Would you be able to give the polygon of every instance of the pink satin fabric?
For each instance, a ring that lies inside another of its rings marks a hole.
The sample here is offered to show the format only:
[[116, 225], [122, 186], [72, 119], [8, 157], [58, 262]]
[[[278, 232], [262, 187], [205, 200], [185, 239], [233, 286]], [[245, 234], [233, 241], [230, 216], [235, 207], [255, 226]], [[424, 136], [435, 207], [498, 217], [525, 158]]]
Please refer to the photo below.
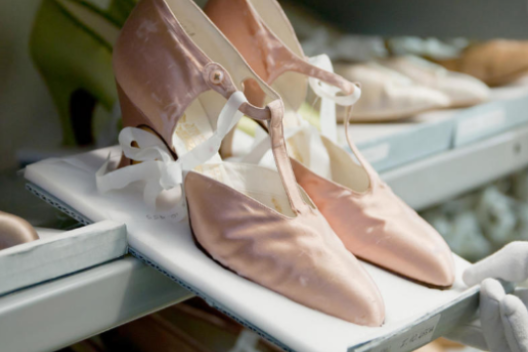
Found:
[[17, 216], [0, 211], [0, 250], [24, 243], [33, 241], [39, 239], [38, 235], [33, 227], [25, 220]]
[[361, 258], [418, 281], [440, 287], [450, 287], [454, 280], [454, 266], [451, 251], [437, 231], [397, 197], [388, 186], [375, 175], [370, 175], [374, 181], [367, 192], [360, 194], [316, 174], [296, 161], [292, 160], [297, 180], [310, 196], [336, 233], [351, 252]]
[[[202, 93], [209, 90], [215, 90], [227, 99], [237, 89], [228, 71], [223, 67], [206, 56], [200, 48], [193, 42], [173, 15], [165, 1], [161, 0], [142, 0], [132, 12], [123, 28], [114, 48], [113, 59], [114, 72], [119, 86], [120, 101], [128, 113], [123, 120], [124, 127], [146, 125], [161, 135], [166, 143], [172, 148], [172, 135], [179, 120], [190, 103]], [[264, 120], [270, 119], [268, 109], [257, 108], [245, 103], [240, 110], [255, 119]], [[214, 72], [221, 73], [224, 79], [217, 83], [211, 78]], [[230, 45], [225, 50], [234, 50]]]
[[192, 228], [198, 241], [213, 258], [236, 273], [306, 306], [359, 325], [379, 326], [383, 323], [385, 314], [382, 298], [375, 284], [354, 256], [349, 253], [318, 211], [307, 208], [300, 214], [293, 218], [289, 218], [234, 190], [212, 179], [198, 173], [192, 172], [187, 175], [185, 185]]
[[[240, 52], [257, 74], [269, 84], [273, 83], [278, 77], [287, 72], [295, 72], [315, 78], [341, 89], [344, 94], [348, 95], [353, 93], [355, 85], [340, 76], [330, 72], [319, 69], [297, 55], [289, 48], [284, 45], [259, 18], [257, 13], [247, 0], [209, 0], [204, 10], [209, 17]], [[301, 88], [306, 88], [306, 80], [300, 77], [297, 88], [303, 101], [305, 93]], [[254, 104], [258, 104], [258, 93], [252, 91], [246, 94], [255, 97]], [[276, 19], [278, 20], [287, 21], [286, 17]], [[300, 45], [295, 49], [301, 50]]]

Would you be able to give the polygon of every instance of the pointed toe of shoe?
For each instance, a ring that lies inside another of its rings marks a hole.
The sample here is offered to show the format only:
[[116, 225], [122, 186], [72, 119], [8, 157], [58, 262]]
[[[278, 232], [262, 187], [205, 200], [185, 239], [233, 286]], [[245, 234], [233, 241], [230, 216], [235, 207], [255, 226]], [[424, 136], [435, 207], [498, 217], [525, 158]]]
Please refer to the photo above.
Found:
[[385, 322], [385, 308], [384, 301], [377, 286], [357, 259], [353, 257], [350, 253], [345, 253], [354, 259], [350, 261], [346, 260], [343, 262], [349, 262], [347, 268], [340, 273], [342, 276], [339, 285], [340, 287], [327, 291], [325, 301], [331, 302], [333, 315], [349, 322], [362, 326], [379, 327]]
[[372, 238], [364, 239], [362, 244], [368, 244], [369, 247], [365, 246], [362, 253], [357, 253], [358, 257], [363, 257], [385, 268], [417, 282], [439, 288], [451, 287], [455, 279], [453, 258], [449, 247], [439, 233], [416, 214], [409, 214], [408, 218], [391, 219], [386, 223], [385, 233], [373, 234]]
[[[384, 302], [377, 286], [358, 260], [339, 243], [321, 249], [321, 243], [319, 243], [318, 254], [314, 256], [316, 265], [311, 267], [310, 272], [304, 271], [307, 267], [303, 261], [298, 259], [292, 268], [294, 275], [302, 278], [300, 287], [293, 284], [282, 285], [282, 293], [296, 301], [317, 310], [357, 325], [377, 327], [382, 325], [385, 319], [385, 309]], [[303, 247], [304, 252], [310, 247]], [[299, 268], [303, 269], [295, 273]]]
[[443, 242], [443, 238], [438, 239], [430, 242], [426, 248], [421, 248], [419, 253], [412, 259], [407, 261], [406, 265], [400, 268], [399, 272], [422, 283], [428, 284], [435, 287], [446, 288], [453, 285], [455, 278], [452, 254], [449, 248]]
[[437, 261], [436, 265], [432, 271], [432, 273], [429, 277], [432, 285], [443, 288], [447, 288], [452, 286], [455, 280], [454, 269], [452, 263], [452, 258], [444, 260]]
[[364, 300], [361, 305], [359, 312], [356, 316], [356, 320], [358, 325], [373, 327], [378, 327], [382, 326], [385, 320], [385, 308], [384, 303], [381, 297], [377, 297], [375, 292], [371, 292], [370, 297]]
[[356, 301], [353, 305], [350, 300], [346, 304], [351, 307], [349, 308], [354, 312], [343, 317], [342, 319], [361, 326], [378, 327], [382, 326], [385, 320], [385, 309], [384, 305], [382, 301], [374, 300], [365, 300], [361, 302]]
[[379, 304], [375, 306], [371, 306], [371, 308], [367, 311], [366, 311], [364, 316], [365, 326], [375, 327], [379, 327], [383, 325], [385, 321], [385, 309], [383, 304]]
[[409, 215], [405, 218], [392, 219], [386, 223], [386, 234], [378, 234], [375, 238], [387, 239], [382, 246], [378, 246], [377, 253], [373, 251], [368, 252], [369, 259], [399, 274], [424, 284], [442, 288], [450, 287], [454, 283], [455, 275], [453, 256], [450, 249], [445, 241], [439, 233], [423, 219], [409, 209], [404, 209]]
[[410, 279], [436, 287], [448, 287], [454, 283], [454, 267], [452, 254], [446, 242], [436, 230], [393, 194], [389, 187], [376, 178], [372, 191], [364, 194], [357, 194], [340, 185], [322, 178], [299, 163], [293, 162], [295, 173], [301, 184], [308, 192], [332, 228], [350, 252], [360, 258]]
[[345, 247], [319, 212], [314, 209], [289, 217], [280, 214], [237, 191], [201, 174], [190, 172], [186, 178], [185, 188], [188, 199], [191, 226], [196, 240], [213, 259], [241, 276], [259, 284], [305, 306], [358, 325], [378, 326], [383, 322], [385, 313], [382, 297], [374, 282], [358, 260]]
[[[384, 302], [375, 283], [368, 277], [366, 271], [355, 276], [352, 275], [358, 274], [354, 267], [349, 267], [348, 273], [342, 277], [336, 287], [331, 288], [332, 284], [330, 280], [326, 282], [329, 286], [322, 288], [321, 292], [324, 297], [321, 301], [313, 300], [313, 291], [311, 301], [307, 305], [331, 315], [354, 324], [364, 326], [378, 327], [382, 325], [385, 319], [385, 309]], [[356, 266], [361, 269], [359, 261]]]

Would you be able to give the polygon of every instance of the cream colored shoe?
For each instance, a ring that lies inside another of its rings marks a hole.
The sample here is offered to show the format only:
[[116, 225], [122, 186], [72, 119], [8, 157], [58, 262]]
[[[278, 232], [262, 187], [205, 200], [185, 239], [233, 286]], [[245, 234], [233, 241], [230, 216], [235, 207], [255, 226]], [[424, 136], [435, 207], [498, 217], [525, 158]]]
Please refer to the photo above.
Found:
[[[362, 97], [354, 106], [351, 116], [351, 122], [372, 122], [396, 120], [409, 117], [425, 111], [448, 107], [450, 103], [450, 98], [439, 90], [427, 87], [414, 81], [410, 78], [375, 62], [365, 64], [343, 65], [336, 65], [336, 72], [348, 80], [361, 83], [362, 89]], [[340, 122], [344, 120], [345, 109], [341, 108], [337, 111]]]
[[450, 107], [463, 107], [475, 105], [484, 102], [489, 99], [490, 91], [487, 85], [481, 81], [469, 75], [450, 71], [439, 65], [428, 61], [417, 56], [408, 55], [380, 61], [381, 64], [410, 78], [416, 83], [426, 87], [440, 91], [447, 95], [450, 99]]

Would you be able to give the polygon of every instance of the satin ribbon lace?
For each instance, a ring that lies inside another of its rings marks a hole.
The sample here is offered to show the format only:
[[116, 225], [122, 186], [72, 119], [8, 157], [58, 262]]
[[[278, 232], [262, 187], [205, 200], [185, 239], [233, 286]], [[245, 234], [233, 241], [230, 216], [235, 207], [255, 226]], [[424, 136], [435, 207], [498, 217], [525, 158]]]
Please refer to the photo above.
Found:
[[[248, 102], [242, 92], [238, 91], [231, 95], [219, 115], [217, 122], [217, 128], [209, 138], [191, 150], [179, 156], [175, 161], [165, 144], [155, 135], [139, 128], [127, 127], [122, 130], [119, 135], [119, 143], [126, 157], [139, 163], [111, 171], [108, 170], [109, 160], [106, 161], [96, 173], [96, 181], [98, 190], [103, 193], [113, 190], [122, 189], [137, 181], [144, 181], [145, 185], [142, 197], [149, 207], [156, 209], [156, 200], [161, 192], [181, 187], [182, 195], [175, 207], [179, 208], [180, 219], [186, 215], [186, 206], [182, 186], [186, 173], [194, 168], [207, 162], [218, 153], [222, 140], [227, 134], [238, 122], [243, 115], [238, 109], [242, 104]], [[133, 142], [137, 143], [137, 147], [132, 146]]]

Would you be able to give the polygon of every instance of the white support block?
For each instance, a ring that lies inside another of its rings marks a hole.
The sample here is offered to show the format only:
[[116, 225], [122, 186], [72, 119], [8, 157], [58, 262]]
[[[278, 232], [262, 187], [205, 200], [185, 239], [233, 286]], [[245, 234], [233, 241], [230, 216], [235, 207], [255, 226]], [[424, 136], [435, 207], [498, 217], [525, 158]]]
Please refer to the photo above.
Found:
[[127, 233], [125, 224], [109, 221], [103, 221], [92, 225], [65, 232], [8, 248], [0, 251], [0, 295], [19, 289], [70, 274], [124, 256], [127, 252]]

